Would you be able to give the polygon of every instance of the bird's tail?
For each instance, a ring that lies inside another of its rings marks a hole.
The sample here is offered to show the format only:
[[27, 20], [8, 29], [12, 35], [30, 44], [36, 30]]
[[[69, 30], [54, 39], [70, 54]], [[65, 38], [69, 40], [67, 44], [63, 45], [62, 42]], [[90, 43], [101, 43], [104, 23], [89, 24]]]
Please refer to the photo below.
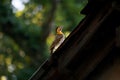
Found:
[[50, 54], [53, 54], [54, 47], [53, 47], [51, 48], [50, 49]]

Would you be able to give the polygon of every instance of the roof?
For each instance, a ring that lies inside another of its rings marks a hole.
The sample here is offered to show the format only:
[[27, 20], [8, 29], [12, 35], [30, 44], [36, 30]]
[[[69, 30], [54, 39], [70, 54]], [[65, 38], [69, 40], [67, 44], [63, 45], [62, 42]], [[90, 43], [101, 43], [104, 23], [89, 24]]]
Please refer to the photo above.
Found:
[[50, 59], [46, 60], [40, 67], [33, 75], [29, 80], [81, 80], [85, 79], [84, 80], [92, 79], [96, 74], [100, 74], [101, 71], [104, 71], [104, 67], [108, 65], [110, 60], [112, 60], [116, 59], [116, 57], [120, 56], [118, 53], [120, 53], [120, 36], [118, 33], [120, 33], [120, 10], [118, 6], [118, 0], [89, 0], [88, 4], [86, 6], [83, 10], [82, 13], [86, 15], [86, 16], [71, 33], [63, 43], [55, 52], [53, 55], [51, 55]]

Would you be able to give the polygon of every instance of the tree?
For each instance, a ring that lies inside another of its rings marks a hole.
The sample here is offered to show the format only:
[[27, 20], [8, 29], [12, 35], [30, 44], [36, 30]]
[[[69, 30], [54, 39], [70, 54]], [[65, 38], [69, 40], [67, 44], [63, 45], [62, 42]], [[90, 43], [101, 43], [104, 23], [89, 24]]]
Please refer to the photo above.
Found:
[[[2, 70], [5, 72], [0, 72], [0, 78], [2, 77], [6, 77], [10, 80], [17, 80], [15, 79], [21, 80], [25, 80], [29, 78], [32, 74], [40, 65], [45, 59], [49, 57], [49, 50], [48, 48], [52, 41], [54, 37], [54, 33], [55, 27], [58, 25], [62, 25], [64, 28], [64, 33], [72, 31], [75, 26], [84, 16], [83, 16], [79, 14], [80, 10], [84, 7], [87, 2], [86, 0], [80, 1], [79, 3], [79, 0], [65, 0], [67, 1], [61, 0], [62, 1], [56, 0], [51, 0], [53, 1], [45, 0], [40, 0], [42, 1], [36, 0], [29, 0], [29, 2], [27, 3], [25, 3], [25, 9], [22, 11], [13, 11], [15, 10], [12, 4], [11, 5], [11, 0], [2, 0], [0, 4], [0, 71]], [[24, 75], [25, 73], [25, 77]]]

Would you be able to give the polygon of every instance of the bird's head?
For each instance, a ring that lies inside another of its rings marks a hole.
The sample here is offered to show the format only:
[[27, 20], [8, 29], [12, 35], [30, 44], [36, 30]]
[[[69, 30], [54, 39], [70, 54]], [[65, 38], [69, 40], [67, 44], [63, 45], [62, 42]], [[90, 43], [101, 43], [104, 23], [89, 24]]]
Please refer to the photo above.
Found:
[[63, 34], [62, 31], [62, 27], [60, 26], [56, 28], [57, 35], [58, 34]]

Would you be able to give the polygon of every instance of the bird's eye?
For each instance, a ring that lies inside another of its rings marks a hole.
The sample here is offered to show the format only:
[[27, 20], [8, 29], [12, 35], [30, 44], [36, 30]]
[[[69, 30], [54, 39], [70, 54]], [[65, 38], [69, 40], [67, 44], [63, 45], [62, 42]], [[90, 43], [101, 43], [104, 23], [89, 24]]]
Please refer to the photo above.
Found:
[[59, 27], [59, 30], [62, 30], [62, 27]]

